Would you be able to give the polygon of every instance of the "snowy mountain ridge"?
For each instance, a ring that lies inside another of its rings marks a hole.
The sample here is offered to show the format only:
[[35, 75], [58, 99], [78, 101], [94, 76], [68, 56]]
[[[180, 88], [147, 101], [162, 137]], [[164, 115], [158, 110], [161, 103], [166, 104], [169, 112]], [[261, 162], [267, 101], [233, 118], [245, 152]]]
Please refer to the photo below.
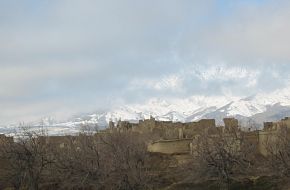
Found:
[[[132, 122], [137, 122], [140, 120], [147, 119], [151, 116], [155, 117], [157, 120], [179, 122], [185, 122], [196, 121], [205, 118], [213, 118], [217, 120], [217, 123], [221, 123], [223, 117], [235, 117], [241, 120], [247, 120], [252, 119], [261, 124], [264, 120], [277, 120], [290, 115], [290, 88], [284, 88], [286, 89], [279, 90], [269, 93], [259, 93], [255, 95], [244, 98], [229, 96], [194, 96], [183, 99], [172, 99], [166, 100], [155, 98], [151, 99], [143, 104], [134, 104], [121, 106], [113, 108], [109, 111], [87, 114], [77, 117], [65, 122], [56, 122], [49, 118], [43, 119], [41, 123], [38, 122], [35, 126], [40, 125], [50, 127], [55, 133], [64, 132], [68, 133], [78, 131], [80, 126], [85, 125], [98, 125], [100, 128], [108, 126], [109, 121], [117, 122], [120, 120], [124, 120]], [[5, 128], [5, 130], [12, 127], [10, 126]]]
[[183, 122], [197, 121], [203, 118], [213, 118], [217, 119], [222, 116], [225, 117], [237, 117], [250, 118], [258, 114], [266, 112], [276, 105], [283, 107], [289, 107], [290, 111], [290, 88], [286, 88], [284, 89], [275, 91], [271, 93], [259, 93], [255, 95], [244, 98], [242, 98], [231, 96], [194, 96], [184, 99], [172, 99], [166, 100], [154, 98], [143, 104], [135, 104], [122, 106], [114, 108], [110, 111], [102, 113], [87, 115], [87, 119], [78, 118], [74, 121], [67, 122], [56, 124], [58, 125], [73, 126], [71, 125], [86, 124], [97, 124], [101, 126], [106, 126], [110, 120], [116, 122], [120, 120], [125, 120], [133, 122], [137, 122], [143, 119], [147, 119], [151, 116], [155, 117], [158, 120], [166, 121]]

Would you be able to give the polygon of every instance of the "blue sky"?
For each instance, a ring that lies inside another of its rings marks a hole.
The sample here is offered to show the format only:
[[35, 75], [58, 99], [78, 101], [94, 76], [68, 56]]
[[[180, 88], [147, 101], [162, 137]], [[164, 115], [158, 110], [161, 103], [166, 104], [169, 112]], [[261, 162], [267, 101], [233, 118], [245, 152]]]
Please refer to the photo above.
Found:
[[268, 92], [289, 86], [290, 36], [290, 2], [281, 0], [235, 0], [207, 0], [201, 1], [179, 0], [137, 0], [108, 0], [104, 1], [78, 0], [37, 0], [11, 1], [0, 0], [0, 107], [0, 122], [4, 124], [12, 122], [28, 121], [47, 116], [58, 118], [66, 118], [75, 113], [109, 109], [117, 105], [144, 102], [152, 98], [168, 99], [173, 98], [184, 98], [196, 95], [220, 95], [245, 97], [261, 92]]

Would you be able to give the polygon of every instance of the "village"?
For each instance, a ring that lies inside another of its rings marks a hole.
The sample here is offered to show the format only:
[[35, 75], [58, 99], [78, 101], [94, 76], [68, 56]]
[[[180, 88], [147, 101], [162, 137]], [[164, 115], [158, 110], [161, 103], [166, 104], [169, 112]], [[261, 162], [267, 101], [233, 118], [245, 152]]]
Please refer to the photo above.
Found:
[[148, 147], [148, 151], [153, 152], [157, 152], [167, 154], [181, 154], [183, 153], [188, 154], [194, 152], [194, 147], [193, 140], [198, 137], [201, 133], [205, 131], [209, 134], [214, 135], [217, 129], [220, 131], [240, 131], [245, 134], [245, 137], [251, 141], [257, 149], [256, 148], [257, 153], [267, 156], [267, 143], [270, 139], [273, 141], [276, 135], [281, 131], [285, 131], [287, 135], [290, 135], [289, 131], [290, 127], [290, 118], [286, 117], [280, 121], [274, 122], [264, 122], [264, 128], [261, 130], [249, 128], [244, 130], [240, 128], [238, 120], [234, 118], [223, 118], [224, 126], [216, 126], [214, 119], [202, 119], [196, 122], [190, 122], [186, 123], [167, 121], [157, 121], [152, 117], [147, 120], [142, 120], [137, 124], [133, 124], [126, 121], [122, 121], [118, 122], [116, 126], [113, 122], [110, 122], [109, 128], [105, 131], [113, 132], [114, 130], [122, 132], [131, 131], [131, 132], [144, 133], [150, 131], [161, 138], [156, 141], [151, 143]]
[[[204, 172], [208, 174], [206, 178], [199, 176], [197, 181], [201, 179], [212, 180], [227, 185], [229, 190], [233, 181], [247, 178], [251, 176], [257, 176], [253, 179], [259, 179], [264, 176], [274, 176], [278, 175], [269, 165], [274, 165], [280, 175], [288, 175], [288, 152], [290, 120], [288, 117], [276, 122], [265, 122], [262, 130], [250, 128], [241, 128], [237, 119], [233, 118], [223, 118], [224, 126], [216, 126], [215, 119], [203, 119], [199, 121], [186, 123], [167, 121], [158, 121], [151, 116], [149, 119], [141, 120], [137, 123], [131, 123], [127, 121], [110, 122], [108, 128], [88, 133], [83, 131], [76, 135], [52, 136], [35, 131], [23, 130], [21, 138], [0, 134], [0, 178], [1, 190], [13, 186], [25, 188], [31, 183], [39, 189], [47, 189], [65, 187], [72, 189], [81, 185], [81, 189], [102, 189], [97, 187], [102, 184], [104, 190], [111, 186], [123, 186], [127, 188], [131, 186], [137, 189], [148, 189], [148, 184], [154, 189], [162, 189], [175, 180], [185, 179], [194, 182], [190, 174]], [[188, 168], [183, 172], [179, 174], [180, 168]], [[160, 181], [151, 181], [158, 176]], [[225, 165], [221, 170], [220, 165]], [[88, 175], [84, 180], [83, 175]], [[48, 178], [50, 183], [45, 183]], [[195, 168], [192, 172], [191, 167]], [[177, 176], [173, 177], [174, 172]], [[178, 189], [173, 186], [172, 189]]]
[[[250, 140], [255, 145], [257, 153], [267, 156], [267, 150], [266, 146], [269, 139], [273, 140], [277, 134], [282, 131], [289, 135], [290, 135], [290, 118], [288, 117], [276, 122], [264, 122], [264, 126], [262, 130], [254, 129], [250, 128], [246, 129], [241, 129], [238, 120], [234, 118], [223, 118], [224, 126], [216, 126], [214, 119], [202, 119], [196, 122], [190, 122], [186, 123], [167, 121], [158, 121], [151, 117], [150, 119], [140, 120], [139, 123], [131, 123], [128, 121], [119, 121], [115, 123], [110, 120], [108, 128], [94, 132], [92, 136], [104, 135], [117, 132], [120, 133], [133, 133], [144, 134], [149, 133], [154, 135], [154, 140], [148, 144], [148, 151], [166, 154], [192, 154], [194, 151], [194, 141], [201, 133], [205, 132], [210, 135], [214, 135], [218, 131], [224, 132], [227, 131], [239, 131], [244, 134], [246, 138]], [[39, 137], [45, 139], [45, 142], [53, 144], [61, 148], [67, 147], [67, 137], [72, 137], [76, 142], [79, 136], [47, 136]], [[4, 134], [0, 134], [1, 142], [13, 142], [13, 136], [5, 136]]]

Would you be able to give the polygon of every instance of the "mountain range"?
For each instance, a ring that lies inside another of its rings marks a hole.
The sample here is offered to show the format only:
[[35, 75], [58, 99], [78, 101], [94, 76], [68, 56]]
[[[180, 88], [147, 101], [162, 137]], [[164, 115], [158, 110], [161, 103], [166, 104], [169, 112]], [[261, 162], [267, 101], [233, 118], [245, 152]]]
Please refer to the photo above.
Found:
[[[118, 122], [120, 120], [124, 120], [132, 122], [137, 122], [143, 119], [147, 119], [151, 116], [155, 117], [157, 120], [179, 122], [186, 122], [197, 121], [204, 118], [215, 118], [218, 125], [222, 125], [222, 119], [226, 117], [233, 117], [237, 118], [242, 126], [254, 126], [258, 128], [261, 128], [264, 121], [274, 121], [290, 115], [290, 88], [283, 88], [285, 89], [278, 90], [268, 93], [260, 93], [244, 98], [229, 96], [194, 96], [183, 99], [172, 99], [166, 100], [155, 98], [150, 100], [143, 104], [132, 104], [115, 107], [108, 111], [98, 112], [78, 115], [65, 122], [57, 122], [50, 118], [46, 118], [42, 120], [41, 125], [49, 127], [54, 134], [65, 133], [70, 133], [79, 131], [80, 126], [86, 125], [93, 126], [97, 125], [101, 128], [106, 127], [110, 121]], [[1, 127], [0, 131], [8, 132], [11, 126]], [[39, 126], [39, 123], [34, 123], [35, 126]]]

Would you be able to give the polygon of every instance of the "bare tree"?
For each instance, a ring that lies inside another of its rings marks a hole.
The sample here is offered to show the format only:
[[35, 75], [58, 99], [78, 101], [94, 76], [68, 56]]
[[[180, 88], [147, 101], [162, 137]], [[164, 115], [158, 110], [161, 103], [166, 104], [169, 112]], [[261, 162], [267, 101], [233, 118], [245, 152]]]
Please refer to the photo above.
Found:
[[151, 158], [147, 150], [148, 134], [141, 134], [128, 131], [123, 133], [121, 132], [104, 133], [83, 127], [83, 131], [79, 135], [73, 136], [48, 136], [42, 127], [39, 131], [34, 131], [30, 128], [24, 128], [16, 134], [16, 142], [1, 143], [0, 150], [0, 183], [4, 188], [13, 186], [16, 189], [27, 189], [31, 190], [46, 189], [106, 189], [133, 190], [153, 189], [154, 185], [152, 182], [153, 176], [156, 171], [152, 172], [151, 162]]
[[274, 175], [277, 175], [285, 177], [290, 177], [290, 146], [289, 131], [287, 127], [281, 127], [280, 129], [276, 131], [272, 131], [268, 136], [267, 141], [265, 144], [265, 148], [267, 156], [269, 162], [268, 162], [271, 167], [271, 171], [272, 171]]
[[195, 156], [196, 160], [196, 164], [201, 175], [207, 178], [213, 178], [220, 182], [221, 188], [229, 189], [231, 184], [232, 180], [238, 177], [249, 170], [252, 166], [251, 159], [250, 155], [254, 153], [255, 145], [249, 142], [246, 137], [244, 132], [242, 132], [237, 128], [225, 129], [221, 128], [217, 128], [210, 132], [212, 133], [206, 132], [202, 133], [195, 141], [196, 147]]
[[111, 184], [110, 189], [138, 190], [139, 189], [151, 189], [150, 178], [149, 155], [147, 151], [146, 141], [138, 134], [129, 132], [123, 133], [116, 132], [108, 135], [103, 138], [102, 139], [106, 147], [106, 155], [109, 159], [105, 166], [109, 169], [109, 176], [107, 184]]
[[17, 141], [5, 143], [1, 148], [1, 157], [5, 162], [6, 165], [4, 169], [5, 171], [6, 177], [10, 182], [16, 189], [26, 188], [30, 190], [38, 190], [45, 170], [47, 166], [53, 163], [53, 156], [49, 155], [48, 146], [43, 140], [43, 131], [39, 132], [32, 131], [26, 127], [22, 127], [20, 132], [17, 135]]
[[104, 185], [104, 179], [106, 176], [104, 166], [104, 155], [100, 151], [101, 149], [99, 141], [97, 136], [91, 135], [82, 134], [78, 136], [68, 136], [63, 138], [65, 145], [63, 148], [55, 147], [54, 153], [56, 161], [53, 168], [53, 172], [59, 180], [59, 188], [69, 189], [76, 188], [84, 189], [89, 188], [98, 189], [102, 189]]

